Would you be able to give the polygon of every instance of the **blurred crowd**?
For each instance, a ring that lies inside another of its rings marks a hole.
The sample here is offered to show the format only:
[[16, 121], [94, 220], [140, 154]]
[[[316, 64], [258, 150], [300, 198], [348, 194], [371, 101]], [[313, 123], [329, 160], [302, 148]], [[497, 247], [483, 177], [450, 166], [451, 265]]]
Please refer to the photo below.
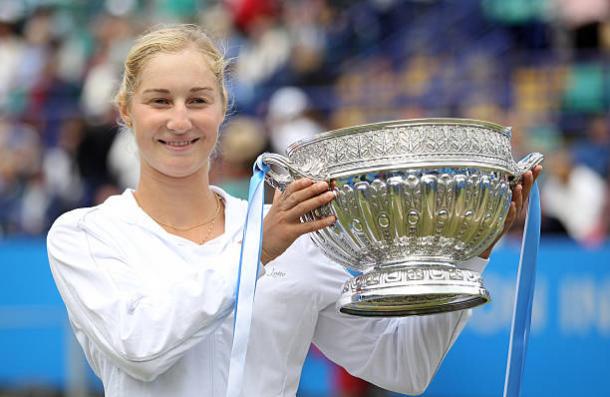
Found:
[[[264, 150], [283, 153], [291, 142], [328, 130], [375, 121], [428, 117], [461, 117], [482, 119], [513, 127], [514, 158], [536, 150], [546, 155], [545, 172], [540, 181], [544, 215], [543, 233], [568, 236], [586, 246], [594, 246], [607, 239], [610, 221], [610, 2], [603, 0], [410, 0], [148, 0], [55, 0], [0, 0], [0, 237], [43, 235], [58, 215], [74, 207], [94, 205], [136, 183], [139, 163], [131, 134], [119, 130], [112, 98], [120, 77], [122, 62], [134, 37], [156, 24], [179, 22], [202, 24], [222, 45], [230, 59], [231, 106], [213, 162], [211, 181], [237, 196], [246, 197], [252, 162]], [[344, 397], [361, 395], [371, 388], [341, 374], [337, 378]]]
[[548, 159], [541, 184], [544, 216], [543, 232], [567, 235], [585, 245], [596, 245], [608, 235], [608, 200], [610, 144], [608, 109], [610, 101], [610, 3], [604, 0], [489, 0], [439, 1], [360, 0], [356, 1], [302, 0], [172, 0], [24, 1], [2, 0], [0, 4], [0, 236], [43, 235], [57, 215], [74, 207], [93, 205], [134, 184], [138, 176], [137, 153], [130, 134], [119, 130], [112, 100], [126, 52], [135, 36], [156, 24], [186, 21], [203, 25], [221, 43], [232, 62], [230, 68], [231, 110], [223, 129], [212, 172], [212, 181], [238, 196], [246, 196], [251, 164], [261, 151], [283, 152], [290, 143], [327, 130], [374, 121], [426, 117], [462, 117], [482, 119], [513, 126], [515, 159], [532, 150], [542, 151]]

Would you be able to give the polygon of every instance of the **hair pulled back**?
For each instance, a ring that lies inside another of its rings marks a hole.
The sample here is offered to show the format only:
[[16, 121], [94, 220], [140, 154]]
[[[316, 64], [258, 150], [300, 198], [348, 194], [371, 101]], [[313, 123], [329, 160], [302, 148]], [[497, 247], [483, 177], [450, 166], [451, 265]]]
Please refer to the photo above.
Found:
[[189, 47], [196, 48], [207, 60], [211, 70], [217, 81], [223, 106], [223, 111], [227, 111], [228, 101], [225, 79], [225, 71], [228, 63], [219, 48], [207, 34], [196, 25], [186, 24], [181, 24], [158, 28], [147, 33], [137, 39], [130, 50], [124, 63], [123, 76], [114, 100], [116, 107], [128, 107], [139, 82], [139, 78], [147, 61], [157, 54], [162, 53], [176, 53]]

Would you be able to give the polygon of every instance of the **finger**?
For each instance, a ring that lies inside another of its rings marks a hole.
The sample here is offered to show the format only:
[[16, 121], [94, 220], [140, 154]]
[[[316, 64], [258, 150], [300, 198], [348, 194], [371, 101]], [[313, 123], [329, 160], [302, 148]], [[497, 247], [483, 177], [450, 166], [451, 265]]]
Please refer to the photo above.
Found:
[[505, 219], [504, 225], [504, 229], [503, 231], [505, 232], [510, 229], [516, 218], [517, 212], [517, 210], [515, 202], [511, 202], [510, 207], [509, 205], [509, 210]]
[[295, 217], [299, 218], [303, 215], [313, 210], [329, 203], [336, 198], [334, 191], [328, 191], [317, 195], [306, 200], [301, 202], [290, 211], [291, 217]]
[[295, 192], [301, 190], [310, 186], [314, 184], [313, 180], [312, 180], [308, 178], [300, 178], [288, 184], [285, 189], [284, 192], [285, 195], [290, 195]]
[[[276, 195], [273, 203], [276, 208], [280, 208], [289, 207], [296, 205], [296, 198], [290, 198], [293, 194], [293, 193], [301, 190], [313, 185], [314, 182], [308, 178], [302, 178], [294, 181], [287, 185], [279, 197]], [[290, 204], [292, 200], [295, 201], [294, 204]]]
[[323, 218], [312, 221], [302, 223], [298, 226], [299, 230], [299, 234], [309, 233], [315, 231], [319, 230], [332, 225], [336, 222], [336, 217], [333, 215]]
[[275, 205], [280, 202], [281, 195], [284, 193], [279, 189], [275, 189], [273, 200], [273, 205]]
[[533, 184], [533, 175], [532, 171], [528, 171], [523, 175], [523, 179], [521, 183], [522, 185], [522, 200], [525, 201], [529, 196], [529, 194]]
[[522, 196], [523, 187], [521, 184], [517, 184], [513, 190], [513, 196], [512, 201], [515, 205], [516, 210], [516, 214], [519, 214], [521, 210], [523, 202], [523, 194]]
[[323, 181], [319, 181], [308, 187], [292, 194], [296, 199], [298, 203], [300, 203], [309, 199], [317, 196], [325, 192], [329, 191], [329, 186], [327, 182]]
[[290, 210], [298, 205], [303, 202], [318, 196], [324, 192], [328, 191], [328, 183], [321, 181], [323, 182], [318, 182], [299, 190], [296, 190], [289, 194], [285, 195], [281, 204], [281, 208], [284, 210]]
[[532, 185], [532, 187], [542, 172], [542, 166], [540, 165], [536, 165], [532, 170], [532, 177], [533, 175]]

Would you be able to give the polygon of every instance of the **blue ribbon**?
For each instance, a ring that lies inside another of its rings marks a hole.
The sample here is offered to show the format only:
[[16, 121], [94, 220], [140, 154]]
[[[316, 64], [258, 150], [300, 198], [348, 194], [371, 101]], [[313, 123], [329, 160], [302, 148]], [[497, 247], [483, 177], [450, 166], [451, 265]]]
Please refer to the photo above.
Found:
[[536, 264], [540, 235], [540, 207], [538, 187], [535, 183], [532, 188], [525, 225], [525, 229], [521, 248], [520, 261], [518, 269], [515, 302], [510, 337], [503, 397], [520, 397], [521, 387], [531, 320], [532, 306], [534, 294]]
[[262, 243], [262, 233], [264, 198], [264, 178], [269, 168], [259, 157], [253, 168], [253, 175], [250, 181], [247, 216], [244, 226], [236, 290], [236, 299], [234, 309], [234, 317], [233, 340], [230, 359], [230, 364], [227, 385], [227, 397], [237, 397], [241, 395], [248, 343], [249, 339], [257, 277], [261, 264], [260, 260]]
[[[239, 397], [241, 393], [250, 331], [257, 277], [261, 265], [260, 258], [262, 243], [262, 231], [264, 200], [264, 178], [269, 168], [259, 156], [253, 168], [253, 175], [250, 181], [247, 216], [244, 228], [238, 273], [234, 311], [234, 322], [233, 337], [226, 397]], [[540, 236], [540, 207], [538, 187], [534, 183], [529, 203], [517, 277], [516, 297], [511, 330], [504, 391], [504, 397], [519, 397], [521, 388], [530, 324], [535, 282], [535, 269]]]

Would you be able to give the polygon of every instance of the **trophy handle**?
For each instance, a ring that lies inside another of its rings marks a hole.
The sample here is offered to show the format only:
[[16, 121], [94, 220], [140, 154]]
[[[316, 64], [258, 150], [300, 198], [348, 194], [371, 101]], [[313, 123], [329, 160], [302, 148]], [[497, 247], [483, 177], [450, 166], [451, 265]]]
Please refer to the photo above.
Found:
[[266, 182], [273, 187], [283, 191], [287, 185], [295, 180], [295, 176], [302, 177], [307, 177], [313, 179], [311, 176], [305, 174], [297, 169], [287, 157], [273, 153], [264, 153], [260, 155], [260, 159], [265, 164], [269, 166], [269, 169], [266, 174], [265, 177]]
[[545, 157], [539, 152], [534, 152], [527, 155], [520, 160], [516, 165], [516, 171], [515, 176], [511, 179], [510, 183], [511, 187], [514, 186], [521, 181], [523, 174], [528, 171], [533, 169], [536, 166], [542, 163]]

